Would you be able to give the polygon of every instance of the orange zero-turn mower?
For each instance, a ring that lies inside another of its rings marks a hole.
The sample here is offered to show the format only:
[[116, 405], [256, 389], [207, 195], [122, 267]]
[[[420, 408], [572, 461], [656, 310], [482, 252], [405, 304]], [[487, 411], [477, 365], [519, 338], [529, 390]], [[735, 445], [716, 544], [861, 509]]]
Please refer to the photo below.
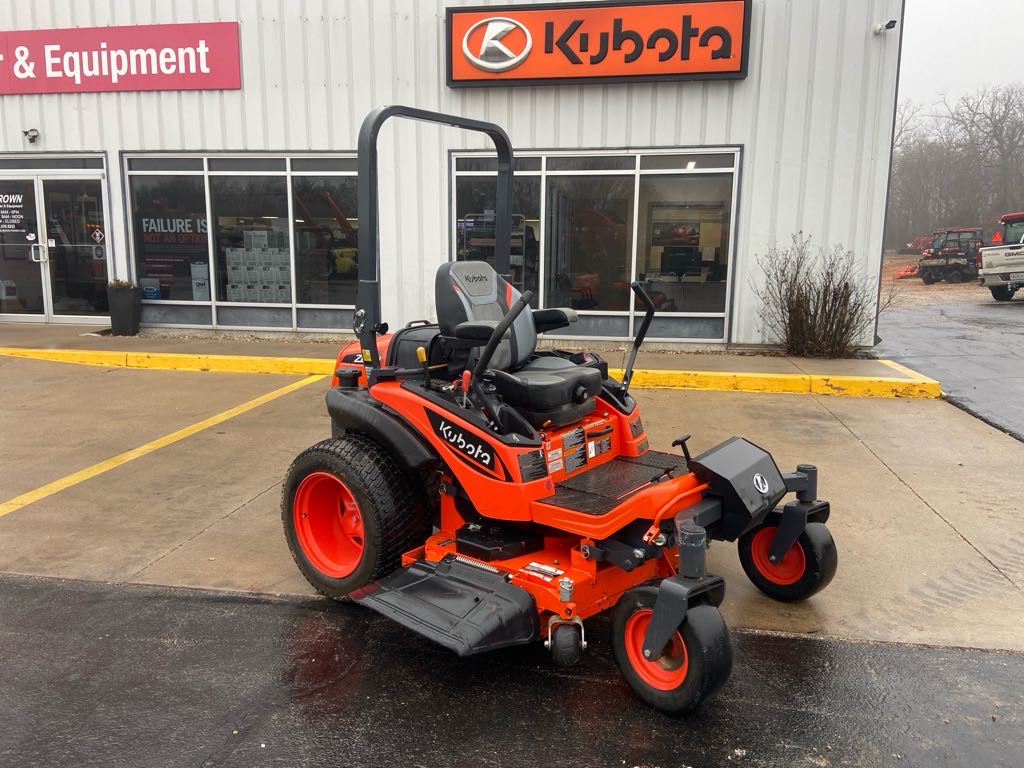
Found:
[[[766, 451], [737, 436], [693, 458], [684, 436], [676, 440], [680, 455], [651, 450], [629, 383], [635, 358], [655, 311], [641, 283], [631, 286], [647, 310], [622, 379], [609, 377], [607, 363], [595, 354], [537, 350], [537, 334], [565, 327], [577, 319], [572, 309], [530, 309], [531, 292], [520, 293], [508, 280], [513, 151], [504, 130], [490, 123], [399, 106], [381, 107], [364, 119], [359, 138], [359, 284], [354, 326], [360, 341], [342, 349], [333, 386], [326, 395], [333, 436], [301, 452], [287, 473], [281, 509], [286, 536], [298, 567], [318, 591], [335, 599], [349, 598], [464, 656], [542, 640], [559, 666], [576, 664], [585, 648], [585, 620], [611, 608], [613, 654], [627, 682], [643, 701], [670, 714], [692, 710], [726, 683], [733, 663], [729, 635], [718, 608], [724, 596], [724, 580], [704, 568], [708, 538], [737, 541], [744, 571], [761, 591], [781, 601], [803, 600], [829, 583], [837, 566], [836, 548], [826, 526], [830, 504], [816, 498], [816, 469], [808, 464], [783, 474]], [[393, 115], [483, 132], [493, 141], [498, 155], [495, 267], [472, 261], [444, 263], [435, 277], [437, 324], [417, 321], [391, 335], [380, 317], [376, 142], [381, 125]]]

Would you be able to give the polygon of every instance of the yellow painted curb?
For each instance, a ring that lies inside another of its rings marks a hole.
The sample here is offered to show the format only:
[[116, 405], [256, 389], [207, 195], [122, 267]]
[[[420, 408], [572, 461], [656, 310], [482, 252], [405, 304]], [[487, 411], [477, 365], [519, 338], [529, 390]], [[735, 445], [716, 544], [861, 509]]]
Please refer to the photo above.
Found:
[[[707, 371], [645, 369], [635, 369], [630, 386], [640, 388], [658, 388], [787, 393], [808, 393], [810, 389], [807, 374], [747, 373]], [[609, 374], [614, 377], [621, 378], [623, 371], [619, 369], [609, 369]]]
[[[793, 374], [642, 369], [634, 371], [631, 385], [640, 388], [660, 388], [750, 392], [805, 393], [866, 397], [941, 398], [941, 384], [905, 367], [898, 367], [909, 378], [840, 375]], [[621, 377], [622, 369], [609, 369], [609, 375]]]
[[912, 379], [881, 377], [810, 375], [810, 393], [867, 397], [890, 397], [936, 399], [942, 397], [941, 386], [937, 381], [925, 378]]
[[306, 358], [139, 352], [15, 348], [0, 348], [0, 355], [101, 366], [174, 370], [303, 375], [328, 375], [334, 372], [334, 360]]
[[328, 375], [334, 372], [334, 360], [304, 358], [216, 355], [201, 355], [170, 353], [128, 353], [126, 365], [131, 368], [169, 369], [239, 373], [266, 373], [308, 375]]
[[[863, 376], [647, 369], [635, 369], [632, 383], [633, 387], [747, 392], [804, 393], [869, 397], [935, 398], [942, 396], [940, 383], [892, 361], [878, 360], [883, 364], [901, 373], [905, 377], [867, 377]], [[1, 347], [0, 355], [103, 366], [173, 370], [302, 375], [328, 375], [333, 373], [335, 361], [326, 359], [222, 355], [17, 348]], [[621, 377], [622, 369], [608, 369], [612, 376]]]

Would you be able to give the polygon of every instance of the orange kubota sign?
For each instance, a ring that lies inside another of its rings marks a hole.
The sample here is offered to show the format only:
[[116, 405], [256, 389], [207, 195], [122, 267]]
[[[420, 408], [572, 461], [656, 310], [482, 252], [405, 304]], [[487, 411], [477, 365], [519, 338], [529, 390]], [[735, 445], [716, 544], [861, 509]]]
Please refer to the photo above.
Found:
[[649, 2], [577, 3], [456, 8], [447, 9], [447, 70], [449, 86], [475, 86], [499, 83], [510, 85], [550, 82], [585, 82], [598, 80], [737, 79], [746, 77], [751, 0], [690, 0], [684, 3], [653, 0]]

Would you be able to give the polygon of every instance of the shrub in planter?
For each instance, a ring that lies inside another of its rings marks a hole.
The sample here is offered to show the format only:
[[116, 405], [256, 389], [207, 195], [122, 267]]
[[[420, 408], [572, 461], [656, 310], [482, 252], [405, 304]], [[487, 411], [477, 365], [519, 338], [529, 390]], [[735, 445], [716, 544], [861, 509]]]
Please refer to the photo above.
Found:
[[133, 336], [138, 334], [141, 316], [141, 290], [131, 281], [114, 280], [109, 282], [107, 290], [111, 321], [111, 333], [115, 336]]
[[817, 248], [814, 255], [811, 250], [811, 239], [801, 232], [793, 234], [790, 248], [771, 247], [757, 261], [764, 275], [764, 285], [753, 287], [760, 301], [759, 316], [766, 338], [783, 346], [787, 354], [796, 356], [838, 358], [852, 356], [873, 325], [878, 313], [891, 302], [892, 296], [876, 308], [873, 284], [858, 271], [853, 252], [839, 245]]

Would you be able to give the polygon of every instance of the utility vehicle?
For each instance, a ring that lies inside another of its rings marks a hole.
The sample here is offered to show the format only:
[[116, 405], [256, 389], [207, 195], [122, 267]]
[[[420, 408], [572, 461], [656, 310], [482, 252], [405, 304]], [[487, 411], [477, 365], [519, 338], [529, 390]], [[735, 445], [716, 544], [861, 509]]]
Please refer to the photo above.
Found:
[[1000, 245], [982, 249], [979, 255], [979, 284], [989, 289], [993, 298], [997, 301], [1010, 301], [1014, 295], [1024, 284], [1024, 212], [1004, 214], [999, 221], [1002, 226]]
[[[575, 665], [586, 647], [585, 620], [611, 608], [612, 650], [625, 679], [641, 699], [667, 713], [690, 711], [724, 685], [733, 664], [729, 635], [718, 608], [724, 597], [724, 580], [704, 568], [708, 539], [737, 541], [742, 566], [755, 585], [771, 597], [787, 601], [803, 599], [824, 587], [836, 573], [836, 549], [826, 526], [830, 504], [816, 498], [817, 470], [809, 464], [783, 474], [767, 452], [738, 436], [692, 457], [684, 434], [673, 443], [679, 454], [652, 450], [630, 384], [635, 358], [655, 312], [640, 282], [631, 287], [647, 310], [620, 381], [611, 376], [606, 362], [595, 354], [537, 350], [537, 334], [567, 326], [577, 319], [573, 309], [530, 309], [531, 292], [522, 293], [508, 280], [513, 152], [507, 135], [495, 124], [399, 106], [381, 107], [366, 117], [359, 136], [359, 286], [354, 328], [360, 340], [342, 351], [333, 385], [326, 396], [333, 436], [300, 453], [286, 474], [281, 515], [295, 563], [319, 593], [366, 606], [464, 656], [540, 640], [558, 665]], [[492, 139], [498, 155], [495, 268], [480, 261], [446, 262], [436, 271], [436, 323], [418, 322], [391, 334], [380, 316], [376, 142], [382, 123], [396, 116], [482, 132]]]
[[949, 283], [959, 283], [976, 278], [978, 254], [983, 245], [983, 230], [979, 228], [956, 227], [939, 230], [932, 240], [930, 247], [923, 252], [918, 264], [918, 273], [924, 283], [929, 285], [944, 280]]

